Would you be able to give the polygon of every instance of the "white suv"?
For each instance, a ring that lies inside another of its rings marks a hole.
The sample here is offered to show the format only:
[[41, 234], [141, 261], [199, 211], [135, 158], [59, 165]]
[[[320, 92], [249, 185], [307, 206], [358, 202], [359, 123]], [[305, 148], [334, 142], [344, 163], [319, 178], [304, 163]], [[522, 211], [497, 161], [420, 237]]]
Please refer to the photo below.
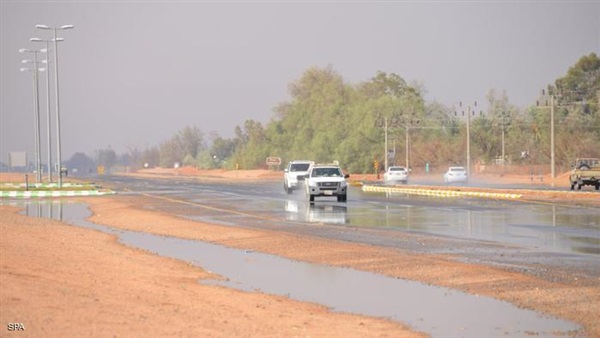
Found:
[[289, 195], [293, 190], [298, 188], [303, 181], [311, 165], [315, 164], [313, 161], [303, 160], [294, 160], [289, 163], [287, 168], [284, 171], [284, 189]]
[[336, 196], [338, 202], [347, 202], [347, 195], [348, 185], [346, 180], [349, 176], [348, 174], [344, 174], [341, 168], [337, 165], [313, 165], [309, 169], [305, 179], [305, 184], [306, 194], [310, 202], [313, 202], [315, 197], [322, 196]]

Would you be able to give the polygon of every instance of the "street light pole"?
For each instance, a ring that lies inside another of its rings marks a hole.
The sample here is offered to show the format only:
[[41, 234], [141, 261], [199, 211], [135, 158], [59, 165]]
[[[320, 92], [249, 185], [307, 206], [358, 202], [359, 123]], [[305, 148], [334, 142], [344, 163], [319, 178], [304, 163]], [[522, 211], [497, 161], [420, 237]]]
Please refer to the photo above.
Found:
[[55, 95], [56, 93], [55, 102], [56, 113], [57, 127], [57, 150], [58, 172], [58, 187], [62, 189], [62, 169], [61, 146], [60, 119], [59, 91], [58, 61], [58, 45], [57, 30], [71, 29], [75, 27], [72, 25], [64, 25], [60, 27], [56, 27], [52, 28], [46, 25], [36, 25], [36, 28], [48, 30], [53, 30], [54, 54], [55, 82]]
[[34, 124], [35, 128], [34, 132], [35, 138], [36, 167], [36, 178], [37, 182], [41, 182], [41, 164], [40, 127], [39, 104], [38, 78], [37, 73], [39, 71], [43, 71], [43, 68], [38, 68], [37, 54], [41, 51], [25, 49], [20, 49], [19, 52], [22, 53], [33, 53], [33, 61], [29, 60], [23, 60], [22, 63], [33, 63], [33, 69], [21, 68], [20, 71], [27, 71], [31, 70], [33, 74], [33, 84], [34, 106]]
[[40, 50], [46, 54], [46, 58], [43, 62], [45, 61], [47, 70], [46, 75], [46, 99], [47, 121], [47, 132], [48, 154], [48, 178], [49, 182], [53, 182], [52, 173], [52, 158], [51, 135], [51, 111], [50, 107], [51, 103], [50, 98], [50, 89], [49, 54], [49, 44], [52, 40], [43, 40], [39, 38], [31, 38], [30, 41], [35, 42], [45, 42], [46, 47], [47, 48]]

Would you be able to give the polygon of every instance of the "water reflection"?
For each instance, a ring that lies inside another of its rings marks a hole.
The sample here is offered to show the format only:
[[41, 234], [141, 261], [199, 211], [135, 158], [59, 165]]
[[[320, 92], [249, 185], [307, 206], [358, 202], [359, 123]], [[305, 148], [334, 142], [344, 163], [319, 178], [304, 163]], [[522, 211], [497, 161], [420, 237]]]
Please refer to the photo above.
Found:
[[593, 254], [600, 254], [600, 208], [578, 208], [556, 205], [529, 204], [520, 202], [497, 200], [484, 201], [473, 199], [460, 199], [452, 200], [444, 198], [413, 196], [397, 193], [382, 194], [381, 202], [362, 205], [352, 209], [349, 223], [354, 226], [381, 227], [427, 233], [459, 238], [489, 241], [521, 246], [541, 251]]
[[305, 221], [313, 223], [340, 224], [345, 224], [349, 222], [347, 215], [349, 213], [346, 205], [323, 203], [306, 203], [293, 200], [286, 200], [284, 203], [284, 208], [286, 212], [286, 219], [297, 221]]
[[[234, 249], [204, 242], [116, 229], [92, 223], [85, 219], [92, 214], [84, 204], [64, 204], [63, 215], [67, 223], [116, 235], [122, 243], [167, 257], [183, 260], [225, 277], [225, 280], [203, 282], [249, 291], [259, 290], [265, 293], [286, 296], [292, 299], [314, 303], [318, 303], [337, 311], [392, 319], [435, 337], [457, 336], [466, 337], [487, 337], [496, 336], [519, 337], [530, 335], [549, 337], [560, 337], [580, 329], [577, 324], [554, 318], [550, 318], [536, 312], [520, 308], [509, 303], [486, 297], [472, 295], [453, 290], [356, 270], [301, 262], [251, 251]], [[296, 204], [296, 210], [302, 210], [301, 204]], [[38, 208], [32, 208], [32, 214], [37, 213]], [[292, 203], [289, 210], [295, 210]], [[325, 211], [330, 208], [323, 206]]]
[[24, 209], [22, 213], [27, 216], [48, 218], [60, 221], [64, 220], [63, 219], [63, 205], [64, 201], [58, 200], [43, 200], [35, 203], [31, 203], [17, 204], [18, 206], [22, 206]]

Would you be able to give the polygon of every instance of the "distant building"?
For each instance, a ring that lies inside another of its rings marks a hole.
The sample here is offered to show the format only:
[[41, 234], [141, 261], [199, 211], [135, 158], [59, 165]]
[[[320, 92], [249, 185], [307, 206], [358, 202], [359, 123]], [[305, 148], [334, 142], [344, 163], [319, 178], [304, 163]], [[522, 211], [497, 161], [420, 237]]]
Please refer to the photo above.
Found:
[[9, 152], [9, 162], [8, 166], [10, 171], [23, 172], [27, 171], [27, 156], [26, 152], [22, 151], [18, 151], [20, 152]]

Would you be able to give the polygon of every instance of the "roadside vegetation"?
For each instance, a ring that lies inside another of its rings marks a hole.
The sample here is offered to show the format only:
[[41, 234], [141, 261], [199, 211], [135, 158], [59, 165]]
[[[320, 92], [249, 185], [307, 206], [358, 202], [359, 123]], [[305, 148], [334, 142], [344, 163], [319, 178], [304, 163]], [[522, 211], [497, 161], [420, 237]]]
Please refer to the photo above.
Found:
[[207, 135], [195, 125], [186, 127], [161, 144], [144, 149], [132, 148], [120, 156], [109, 148], [96, 151], [93, 158], [78, 152], [66, 165], [72, 168], [84, 165], [91, 171], [100, 165], [108, 171], [136, 170], [145, 167], [173, 167], [175, 163], [206, 169], [216, 168], [245, 169], [265, 168], [265, 157], [281, 157], [283, 163], [295, 159], [309, 159], [321, 162], [336, 160], [350, 173], [372, 173], [374, 160], [384, 164], [384, 134], [387, 129], [389, 163], [404, 165], [408, 157], [410, 168], [446, 168], [451, 165], [466, 165], [467, 116], [470, 112], [471, 165], [504, 163], [532, 167], [547, 167], [551, 156], [550, 104], [554, 101], [555, 131], [555, 157], [558, 172], [565, 171], [576, 157], [600, 157], [600, 59], [593, 53], [578, 60], [565, 75], [540, 92], [539, 98], [524, 110], [513, 105], [503, 90], [489, 89], [486, 102], [456, 102], [451, 105], [424, 101], [424, 89], [419, 84], [408, 84], [399, 74], [378, 72], [369, 81], [355, 84], [346, 82], [332, 67], [307, 69], [301, 77], [289, 85], [290, 100], [275, 105], [272, 120], [265, 124], [249, 119], [235, 128], [235, 137], [225, 138], [213, 133]]

